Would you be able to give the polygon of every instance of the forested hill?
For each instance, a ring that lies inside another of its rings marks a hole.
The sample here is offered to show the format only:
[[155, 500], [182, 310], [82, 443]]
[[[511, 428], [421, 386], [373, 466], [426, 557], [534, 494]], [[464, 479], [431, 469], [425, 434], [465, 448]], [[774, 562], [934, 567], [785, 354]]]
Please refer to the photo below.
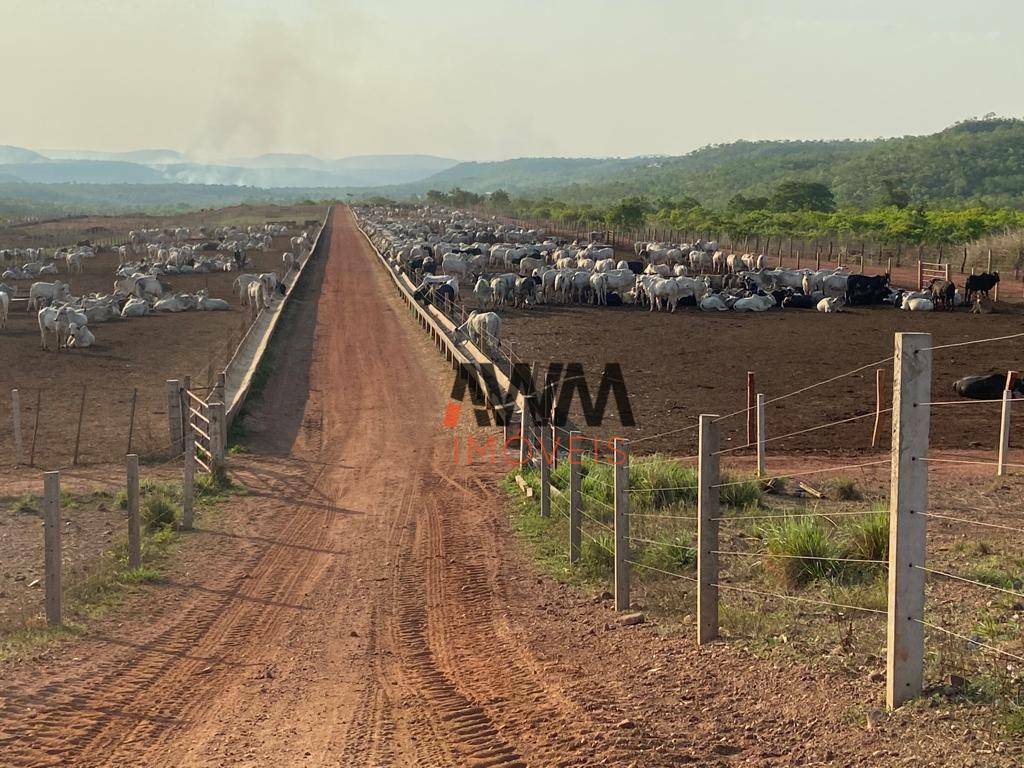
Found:
[[650, 198], [690, 196], [706, 206], [723, 208], [736, 193], [751, 197], [768, 196], [781, 182], [792, 180], [820, 182], [830, 186], [839, 206], [865, 208], [883, 204], [894, 189], [906, 194], [912, 203], [962, 204], [969, 201], [1024, 208], [1024, 120], [993, 118], [965, 121], [933, 135], [861, 141], [746, 141], [706, 147], [684, 156], [599, 159], [528, 158], [491, 163], [462, 163], [413, 185], [391, 189], [391, 193], [421, 194], [430, 189], [446, 190], [456, 187], [484, 194], [500, 188], [517, 195], [535, 197], [548, 195], [567, 202], [607, 203], [636, 194]]

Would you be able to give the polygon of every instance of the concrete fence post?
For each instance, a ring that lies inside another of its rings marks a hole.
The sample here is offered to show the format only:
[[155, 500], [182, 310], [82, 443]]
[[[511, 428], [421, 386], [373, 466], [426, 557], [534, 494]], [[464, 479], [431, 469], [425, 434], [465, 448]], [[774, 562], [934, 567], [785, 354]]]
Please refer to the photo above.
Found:
[[998, 450], [998, 455], [997, 476], [1004, 476], [1007, 472], [1011, 419], [1011, 409], [1013, 397], [1013, 391], [1007, 387], [1003, 392], [1000, 426], [1000, 432]]
[[195, 434], [190, 426], [185, 435], [185, 448], [183, 466], [182, 515], [181, 530], [192, 530], [194, 522], [194, 503], [196, 455]]
[[569, 563], [575, 563], [579, 561], [581, 551], [582, 521], [581, 501], [582, 455], [577, 449], [577, 443], [582, 435], [579, 431], [569, 431], [568, 444], [569, 478]]
[[621, 438], [615, 438], [613, 442], [614, 495], [614, 598], [616, 611], [624, 611], [629, 609], [630, 599], [629, 528], [629, 441]]
[[520, 430], [519, 453], [519, 467], [521, 471], [525, 468], [528, 456], [529, 436], [529, 430], [527, 425], [528, 409], [524, 399], [524, 404], [520, 412]]
[[166, 391], [170, 443], [180, 450], [182, 446], [182, 426], [183, 422], [181, 386], [179, 380], [166, 380]]
[[719, 504], [720, 490], [717, 486], [719, 482], [719, 458], [717, 454], [719, 439], [719, 429], [714, 415], [702, 414], [699, 418], [699, 444], [697, 520], [697, 644], [702, 645], [710, 642], [718, 637], [719, 625], [718, 586], [718, 560]]
[[129, 453], [126, 457], [126, 484], [128, 515], [128, 565], [131, 570], [141, 566], [141, 529], [139, 467], [138, 455]]
[[550, 454], [552, 449], [551, 440], [551, 431], [542, 425], [540, 429], [541, 439], [540, 474], [541, 496], [540, 512], [541, 516], [546, 518], [550, 517], [551, 512], [550, 503], [551, 492], [550, 473], [551, 468], [550, 463]]
[[62, 531], [60, 507], [60, 473], [56, 471], [44, 472], [44, 545], [45, 613], [48, 626], [58, 626], [62, 624]]
[[928, 468], [926, 460], [929, 442], [931, 376], [931, 335], [926, 333], [896, 333], [895, 341], [893, 420], [891, 480], [887, 644], [887, 707], [894, 708], [921, 693], [923, 682], [924, 634], [923, 619], [925, 577], [926, 519], [928, 496]]
[[756, 397], [757, 427], [757, 476], [763, 478], [766, 474], [766, 398], [764, 393], [758, 393]]
[[12, 414], [12, 422], [15, 457], [15, 464], [20, 466], [23, 462], [23, 449], [21, 425], [21, 420], [20, 397], [19, 390], [13, 389], [11, 392]]

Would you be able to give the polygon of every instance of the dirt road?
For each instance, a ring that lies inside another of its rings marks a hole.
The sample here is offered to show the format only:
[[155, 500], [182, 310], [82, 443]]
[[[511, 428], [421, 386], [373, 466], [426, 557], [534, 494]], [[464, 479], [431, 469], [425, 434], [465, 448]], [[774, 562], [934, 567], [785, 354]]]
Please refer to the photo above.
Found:
[[[728, 645], [697, 652], [688, 636], [666, 636], [651, 626], [621, 628], [604, 604], [536, 576], [511, 543], [490, 471], [452, 465], [450, 432], [441, 425], [450, 374], [402, 308], [346, 211], [338, 210], [330, 235], [330, 257], [317, 265], [286, 322], [293, 344], [276, 355], [274, 374], [249, 425], [253, 453], [232, 463], [251, 491], [228, 521], [203, 527], [188, 543], [179, 566], [77, 641], [0, 674], [0, 762], [5, 766], [538, 766], [792, 765], [797, 764], [877, 764], [878, 755], [911, 757], [920, 747], [905, 735], [912, 712], [868, 733], [851, 718], [851, 707], [876, 705], [881, 692], [861, 679], [837, 680], [746, 658]], [[922, 731], [932, 755], [959, 737]]]

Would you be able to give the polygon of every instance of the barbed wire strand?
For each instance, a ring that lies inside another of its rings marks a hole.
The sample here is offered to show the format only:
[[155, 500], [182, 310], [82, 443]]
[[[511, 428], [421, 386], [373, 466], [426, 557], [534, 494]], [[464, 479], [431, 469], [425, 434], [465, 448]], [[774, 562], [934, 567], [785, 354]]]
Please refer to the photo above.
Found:
[[[915, 403], [915, 405], [924, 406], [949, 406], [972, 405], [1001, 405], [1004, 401], [1001, 399], [981, 400], [936, 401], [919, 403]], [[1024, 402], [1024, 398], [1010, 398], [1009, 402]]]
[[712, 554], [728, 556], [753, 557], [771, 559], [788, 559], [818, 561], [841, 562], [876, 564], [881, 564], [888, 565], [888, 561], [869, 559], [836, 557], [801, 555], [777, 554], [766, 552], [754, 552], [728, 551], [712, 550]]
[[[863, 511], [825, 512], [797, 513], [787, 514], [759, 515], [727, 516], [710, 518], [715, 521], [752, 520], [763, 520], [814, 517], [861, 516], [879, 514], [880, 510], [865, 510]], [[888, 514], [888, 510], [883, 510], [884, 514]]]
[[909, 617], [910, 621], [915, 622], [929, 628], [963, 640], [978, 647], [988, 650], [992, 652], [1015, 660], [1024, 663], [1024, 657], [1016, 655], [980, 641], [974, 638], [966, 636], [938, 625], [919, 619], [913, 617]]
[[697, 547], [678, 544], [673, 542], [659, 541], [638, 537], [625, 537], [628, 541], [653, 545], [658, 546], [670, 546], [691, 551], [697, 551]]
[[747, 480], [735, 481], [713, 485], [708, 487], [715, 488], [719, 488], [745, 484], [753, 482], [765, 483], [772, 480], [783, 479], [827, 472], [835, 472], [845, 470], [890, 463], [891, 460], [887, 458], [863, 463], [837, 466], [823, 469], [777, 475], [759, 478], [751, 478]]
[[1008, 594], [1017, 597], [1024, 597], [1024, 593], [996, 586], [943, 571], [911, 563], [910, 567], [916, 569], [932, 574], [938, 575], [953, 580]]
[[697, 583], [697, 578], [683, 574], [669, 571], [645, 564], [635, 561], [627, 559], [626, 562], [639, 568], [648, 570], [663, 574], [672, 577], [694, 583]]
[[964, 346], [1008, 340], [1024, 337], [1024, 333], [1018, 333], [1005, 336], [977, 339], [969, 341], [946, 344], [923, 348], [919, 351], [931, 351]]
[[739, 587], [729, 584], [716, 583], [711, 585], [722, 589], [753, 594], [768, 597], [820, 605], [837, 608], [861, 611], [876, 614], [886, 615], [887, 611], [861, 606], [856, 606], [815, 599], [777, 593], [766, 592], [747, 588]]
[[[1000, 466], [1000, 462], [949, 459], [934, 457], [917, 457], [916, 460], [933, 463], [941, 463], [962, 464], [995, 467]], [[1010, 468], [1024, 468], [1024, 464], [1005, 463], [1001, 465]]]
[[[766, 438], [764, 442], [769, 443], [790, 438], [830, 427], [871, 417], [877, 414], [883, 414], [891, 412], [893, 408], [889, 407], [879, 411], [875, 411], [851, 417], [820, 424], [812, 427], [777, 436]], [[755, 442], [718, 451], [714, 455], [721, 455], [745, 448], [757, 446], [756, 440]]]
[[1011, 531], [1019, 533], [1024, 533], [1024, 528], [1015, 527], [964, 518], [955, 517], [933, 512], [918, 512], [916, 513], [926, 517], [937, 518], [960, 523], [970, 524], [979, 526]]

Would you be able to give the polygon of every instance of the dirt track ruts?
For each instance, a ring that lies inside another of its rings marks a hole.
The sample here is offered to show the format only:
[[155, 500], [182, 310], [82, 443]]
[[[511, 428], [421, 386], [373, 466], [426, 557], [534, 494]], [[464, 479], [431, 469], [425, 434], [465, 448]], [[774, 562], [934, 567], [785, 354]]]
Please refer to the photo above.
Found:
[[[221, 517], [204, 520], [162, 582], [145, 588], [90, 626], [88, 634], [26, 662], [0, 667], [0, 766], [418, 766], [422, 768], [596, 766], [960, 765], [965, 752], [963, 732], [926, 707], [910, 707], [868, 730], [857, 721], [881, 703], [882, 689], [861, 669], [842, 676], [825, 670], [818, 657], [795, 663], [754, 656], [727, 642], [697, 650], [691, 633], [655, 623], [622, 629], [614, 622], [608, 604], [538, 576], [518, 551], [502, 515], [495, 470], [452, 462], [452, 432], [441, 425], [451, 374], [401, 304], [345, 209], [337, 210], [330, 232], [329, 258], [312, 265], [283, 322], [291, 344], [275, 353], [273, 375], [247, 424], [252, 454], [232, 457], [232, 469], [250, 490]], [[1019, 750], [986, 756], [986, 765], [1019, 765]]]
[[503, 603], [503, 559], [491, 530], [497, 501], [493, 489], [451, 462], [450, 435], [440, 427], [448, 373], [387, 288], [386, 279], [346, 212], [339, 209], [330, 237], [330, 255], [311, 276], [310, 285], [287, 320], [294, 343], [275, 359], [275, 373], [249, 425], [256, 453], [235, 465], [240, 479], [254, 491], [247, 503], [255, 531], [230, 558], [203, 563], [189, 583], [165, 584], [159, 610], [125, 639], [98, 636], [83, 641], [74, 658], [46, 662], [43, 670], [16, 669], [3, 687], [0, 748], [8, 765], [263, 765], [309, 764], [372, 765], [519, 765], [584, 764], [628, 750], [626, 743], [571, 750], [569, 744], [592, 719], [542, 668], [509, 626]]

